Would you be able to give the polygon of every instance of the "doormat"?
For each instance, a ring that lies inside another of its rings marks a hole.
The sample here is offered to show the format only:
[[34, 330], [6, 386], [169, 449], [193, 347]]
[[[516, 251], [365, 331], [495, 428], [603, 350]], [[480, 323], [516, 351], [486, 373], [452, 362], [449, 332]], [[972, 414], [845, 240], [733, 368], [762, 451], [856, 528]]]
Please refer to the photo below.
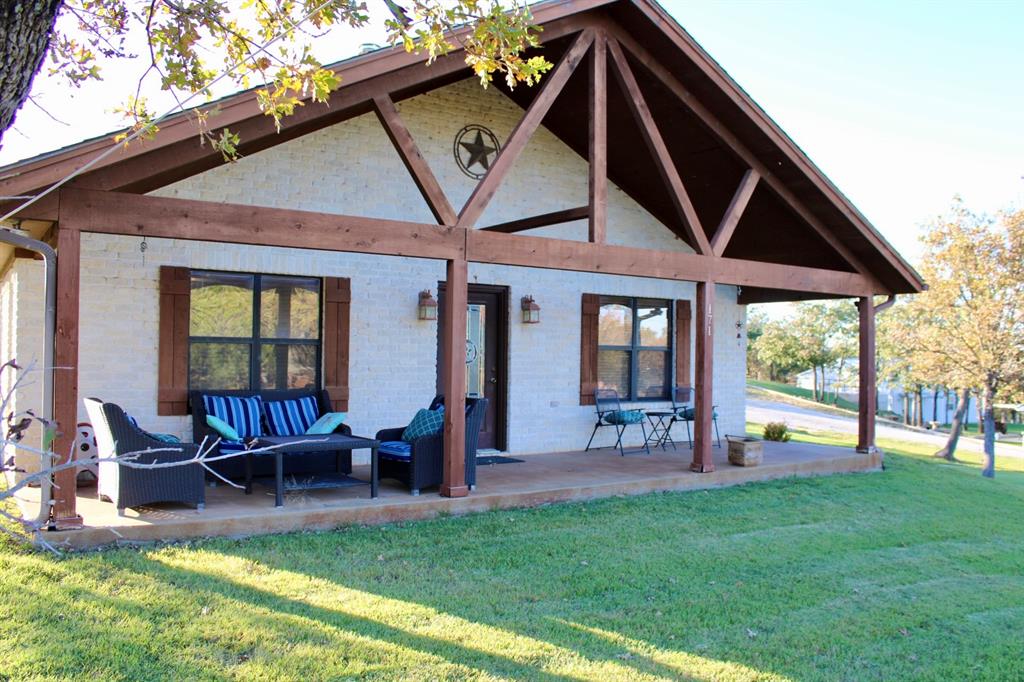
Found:
[[476, 465], [490, 465], [522, 462], [525, 460], [505, 456], [495, 455], [489, 455], [487, 456], [478, 456], [476, 459]]

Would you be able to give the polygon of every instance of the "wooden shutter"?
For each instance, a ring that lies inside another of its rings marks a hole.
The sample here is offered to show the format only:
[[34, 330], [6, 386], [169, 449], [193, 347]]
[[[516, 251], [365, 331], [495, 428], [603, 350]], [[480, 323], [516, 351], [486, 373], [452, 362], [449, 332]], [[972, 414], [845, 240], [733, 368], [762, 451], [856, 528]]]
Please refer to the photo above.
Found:
[[329, 392], [334, 411], [346, 412], [349, 408], [349, 382], [350, 320], [351, 287], [349, 278], [326, 277], [324, 281], [324, 305], [323, 338], [322, 345], [324, 357], [324, 387]]
[[188, 350], [190, 311], [190, 269], [182, 267], [161, 266], [160, 271], [158, 390], [157, 415], [186, 415], [188, 411]]
[[600, 302], [600, 297], [596, 294], [582, 294], [580, 380], [580, 405], [595, 405], [594, 393], [598, 385], [598, 337]]
[[675, 333], [675, 386], [680, 387], [691, 387], [691, 361], [692, 317], [691, 300], [676, 300]]

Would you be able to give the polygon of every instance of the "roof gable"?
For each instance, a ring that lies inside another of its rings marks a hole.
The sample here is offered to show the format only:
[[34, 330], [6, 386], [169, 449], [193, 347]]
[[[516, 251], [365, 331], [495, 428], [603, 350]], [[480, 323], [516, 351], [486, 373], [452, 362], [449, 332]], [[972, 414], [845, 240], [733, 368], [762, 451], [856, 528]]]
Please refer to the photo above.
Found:
[[[712, 238], [748, 169], [762, 176], [726, 250], [750, 259], [859, 271], [876, 279], [884, 290], [895, 293], [920, 291], [923, 281], [805, 155], [668, 14], [648, 0], [545, 2], [533, 7], [549, 60], [558, 61], [580, 29], [597, 26], [619, 45], [664, 139], [664, 143], [708, 239]], [[344, 83], [327, 107], [302, 107], [277, 135], [270, 120], [258, 112], [252, 93], [241, 93], [223, 101], [217, 125], [228, 125], [243, 136], [242, 154], [250, 154], [372, 110], [372, 98], [384, 92], [397, 101], [461, 80], [469, 72], [456, 52], [425, 69], [420, 58], [395, 48], [336, 64]], [[69, 183], [84, 188], [136, 192], [150, 191], [220, 164], [219, 158], [197, 144], [190, 120], [181, 114], [165, 125], [153, 142], [133, 148]], [[609, 76], [609, 178], [678, 235], [685, 236], [688, 221], [681, 220], [643, 142], [620, 86]], [[33, 193], [60, 179], [107, 143], [93, 142], [2, 169], [0, 191], [6, 195]], [[585, 158], [586, 69], [579, 69], [572, 75], [543, 120], [545, 126]], [[525, 109], [538, 95], [539, 89], [517, 88], [510, 96]], [[38, 218], [54, 208], [40, 201]]]

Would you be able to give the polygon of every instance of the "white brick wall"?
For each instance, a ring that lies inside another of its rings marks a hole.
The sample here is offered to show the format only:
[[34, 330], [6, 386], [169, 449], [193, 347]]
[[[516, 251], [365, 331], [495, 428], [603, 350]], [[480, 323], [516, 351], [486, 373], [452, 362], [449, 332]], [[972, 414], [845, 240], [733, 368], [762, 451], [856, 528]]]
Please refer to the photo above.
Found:
[[[352, 279], [351, 398], [350, 421], [356, 433], [373, 434], [378, 428], [402, 424], [430, 400], [435, 390], [437, 323], [416, 320], [417, 293], [444, 278], [444, 264], [440, 261], [158, 239], [151, 239], [144, 257], [137, 238], [84, 234], [82, 241], [80, 388], [82, 396], [94, 395], [125, 405], [147, 429], [190, 435], [186, 417], [156, 417], [159, 265], [317, 276], [344, 276]], [[470, 282], [508, 286], [511, 294], [509, 385], [509, 451], [522, 453], [583, 448], [593, 426], [593, 408], [578, 406], [581, 293], [693, 299], [693, 284], [649, 279], [476, 264], [470, 264]], [[375, 118], [370, 115], [328, 128], [161, 189], [153, 194], [430, 222], [429, 212]], [[503, 142], [523, 112], [493, 88], [485, 91], [469, 80], [401, 103], [401, 114], [454, 206], [462, 205], [475, 183], [458, 170], [451, 155], [455, 132], [468, 123], [486, 124]], [[538, 130], [479, 224], [486, 225], [586, 203], [586, 163], [545, 130]], [[746, 310], [735, 303], [735, 287], [718, 286], [716, 293], [714, 389], [722, 433], [743, 432], [744, 418], [745, 333], [737, 342], [735, 324]], [[609, 243], [688, 251], [688, 247], [614, 186], [609, 188]], [[524, 294], [533, 294], [542, 307], [541, 325], [520, 324], [517, 303]], [[533, 234], [585, 240], [585, 220], [537, 231]]]
[[[44, 311], [44, 267], [42, 262], [29, 259], [15, 259], [0, 280], [0, 363], [13, 358], [24, 368], [34, 367], [34, 371], [26, 375], [7, 408], [8, 412], [21, 413], [29, 409], [41, 414], [43, 354], [42, 346]], [[29, 472], [39, 470], [39, 459], [18, 449], [15, 453], [17, 466]], [[41, 429], [35, 423], [28, 431], [23, 443], [31, 447], [39, 447], [41, 440]], [[0, 379], [0, 392], [6, 396], [16, 381], [16, 374], [6, 369]], [[11, 452], [3, 452], [4, 457], [10, 456]]]

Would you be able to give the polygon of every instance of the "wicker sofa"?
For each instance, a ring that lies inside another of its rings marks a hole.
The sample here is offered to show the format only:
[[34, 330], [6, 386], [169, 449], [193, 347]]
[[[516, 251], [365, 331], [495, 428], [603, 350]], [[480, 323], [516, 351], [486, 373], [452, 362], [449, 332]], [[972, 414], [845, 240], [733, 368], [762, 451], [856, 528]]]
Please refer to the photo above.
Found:
[[[119, 515], [123, 515], [126, 508], [160, 502], [177, 502], [194, 505], [200, 512], [205, 506], [204, 469], [198, 464], [155, 469], [134, 468], [114, 461], [101, 461], [98, 465], [98, 496], [113, 501]], [[169, 443], [158, 439], [138, 427], [118, 405], [88, 397], [84, 402], [95, 433], [100, 459], [151, 450], [161, 451], [141, 455], [135, 462], [148, 464], [186, 461], [195, 457], [199, 447], [190, 443]]]
[[[284, 460], [284, 474], [351, 473], [351, 450], [342, 451], [290, 454]], [[206, 422], [207, 412], [202, 396], [247, 397], [257, 394], [250, 391], [197, 391], [190, 391], [190, 404], [193, 421], [193, 440], [200, 444], [207, 437], [211, 442], [220, 437]], [[315, 396], [320, 415], [333, 411], [328, 391], [265, 390], [258, 393], [264, 403]], [[242, 479], [245, 475], [245, 456], [239, 456], [211, 462], [209, 466], [222, 476], [229, 479]], [[253, 476], [272, 476], [274, 472], [274, 457], [257, 456], [253, 458]], [[341, 424], [334, 432], [351, 436], [351, 428], [346, 424]], [[271, 433], [265, 416], [261, 419], [263, 435], [277, 435]], [[224, 449], [225, 454], [230, 450]]]
[[[391, 442], [400, 442], [406, 426], [380, 430], [375, 438], [382, 443], [379, 458], [379, 477], [395, 479], [409, 487], [411, 494], [416, 495], [423, 489], [441, 484], [443, 477], [443, 432], [419, 438], [411, 442], [408, 455], [389, 455], [384, 444]], [[465, 476], [467, 485], [473, 488], [476, 483], [476, 456], [480, 432], [489, 401], [482, 398], [466, 398], [465, 434]], [[444, 403], [444, 396], [436, 396], [428, 409], [435, 409]]]

